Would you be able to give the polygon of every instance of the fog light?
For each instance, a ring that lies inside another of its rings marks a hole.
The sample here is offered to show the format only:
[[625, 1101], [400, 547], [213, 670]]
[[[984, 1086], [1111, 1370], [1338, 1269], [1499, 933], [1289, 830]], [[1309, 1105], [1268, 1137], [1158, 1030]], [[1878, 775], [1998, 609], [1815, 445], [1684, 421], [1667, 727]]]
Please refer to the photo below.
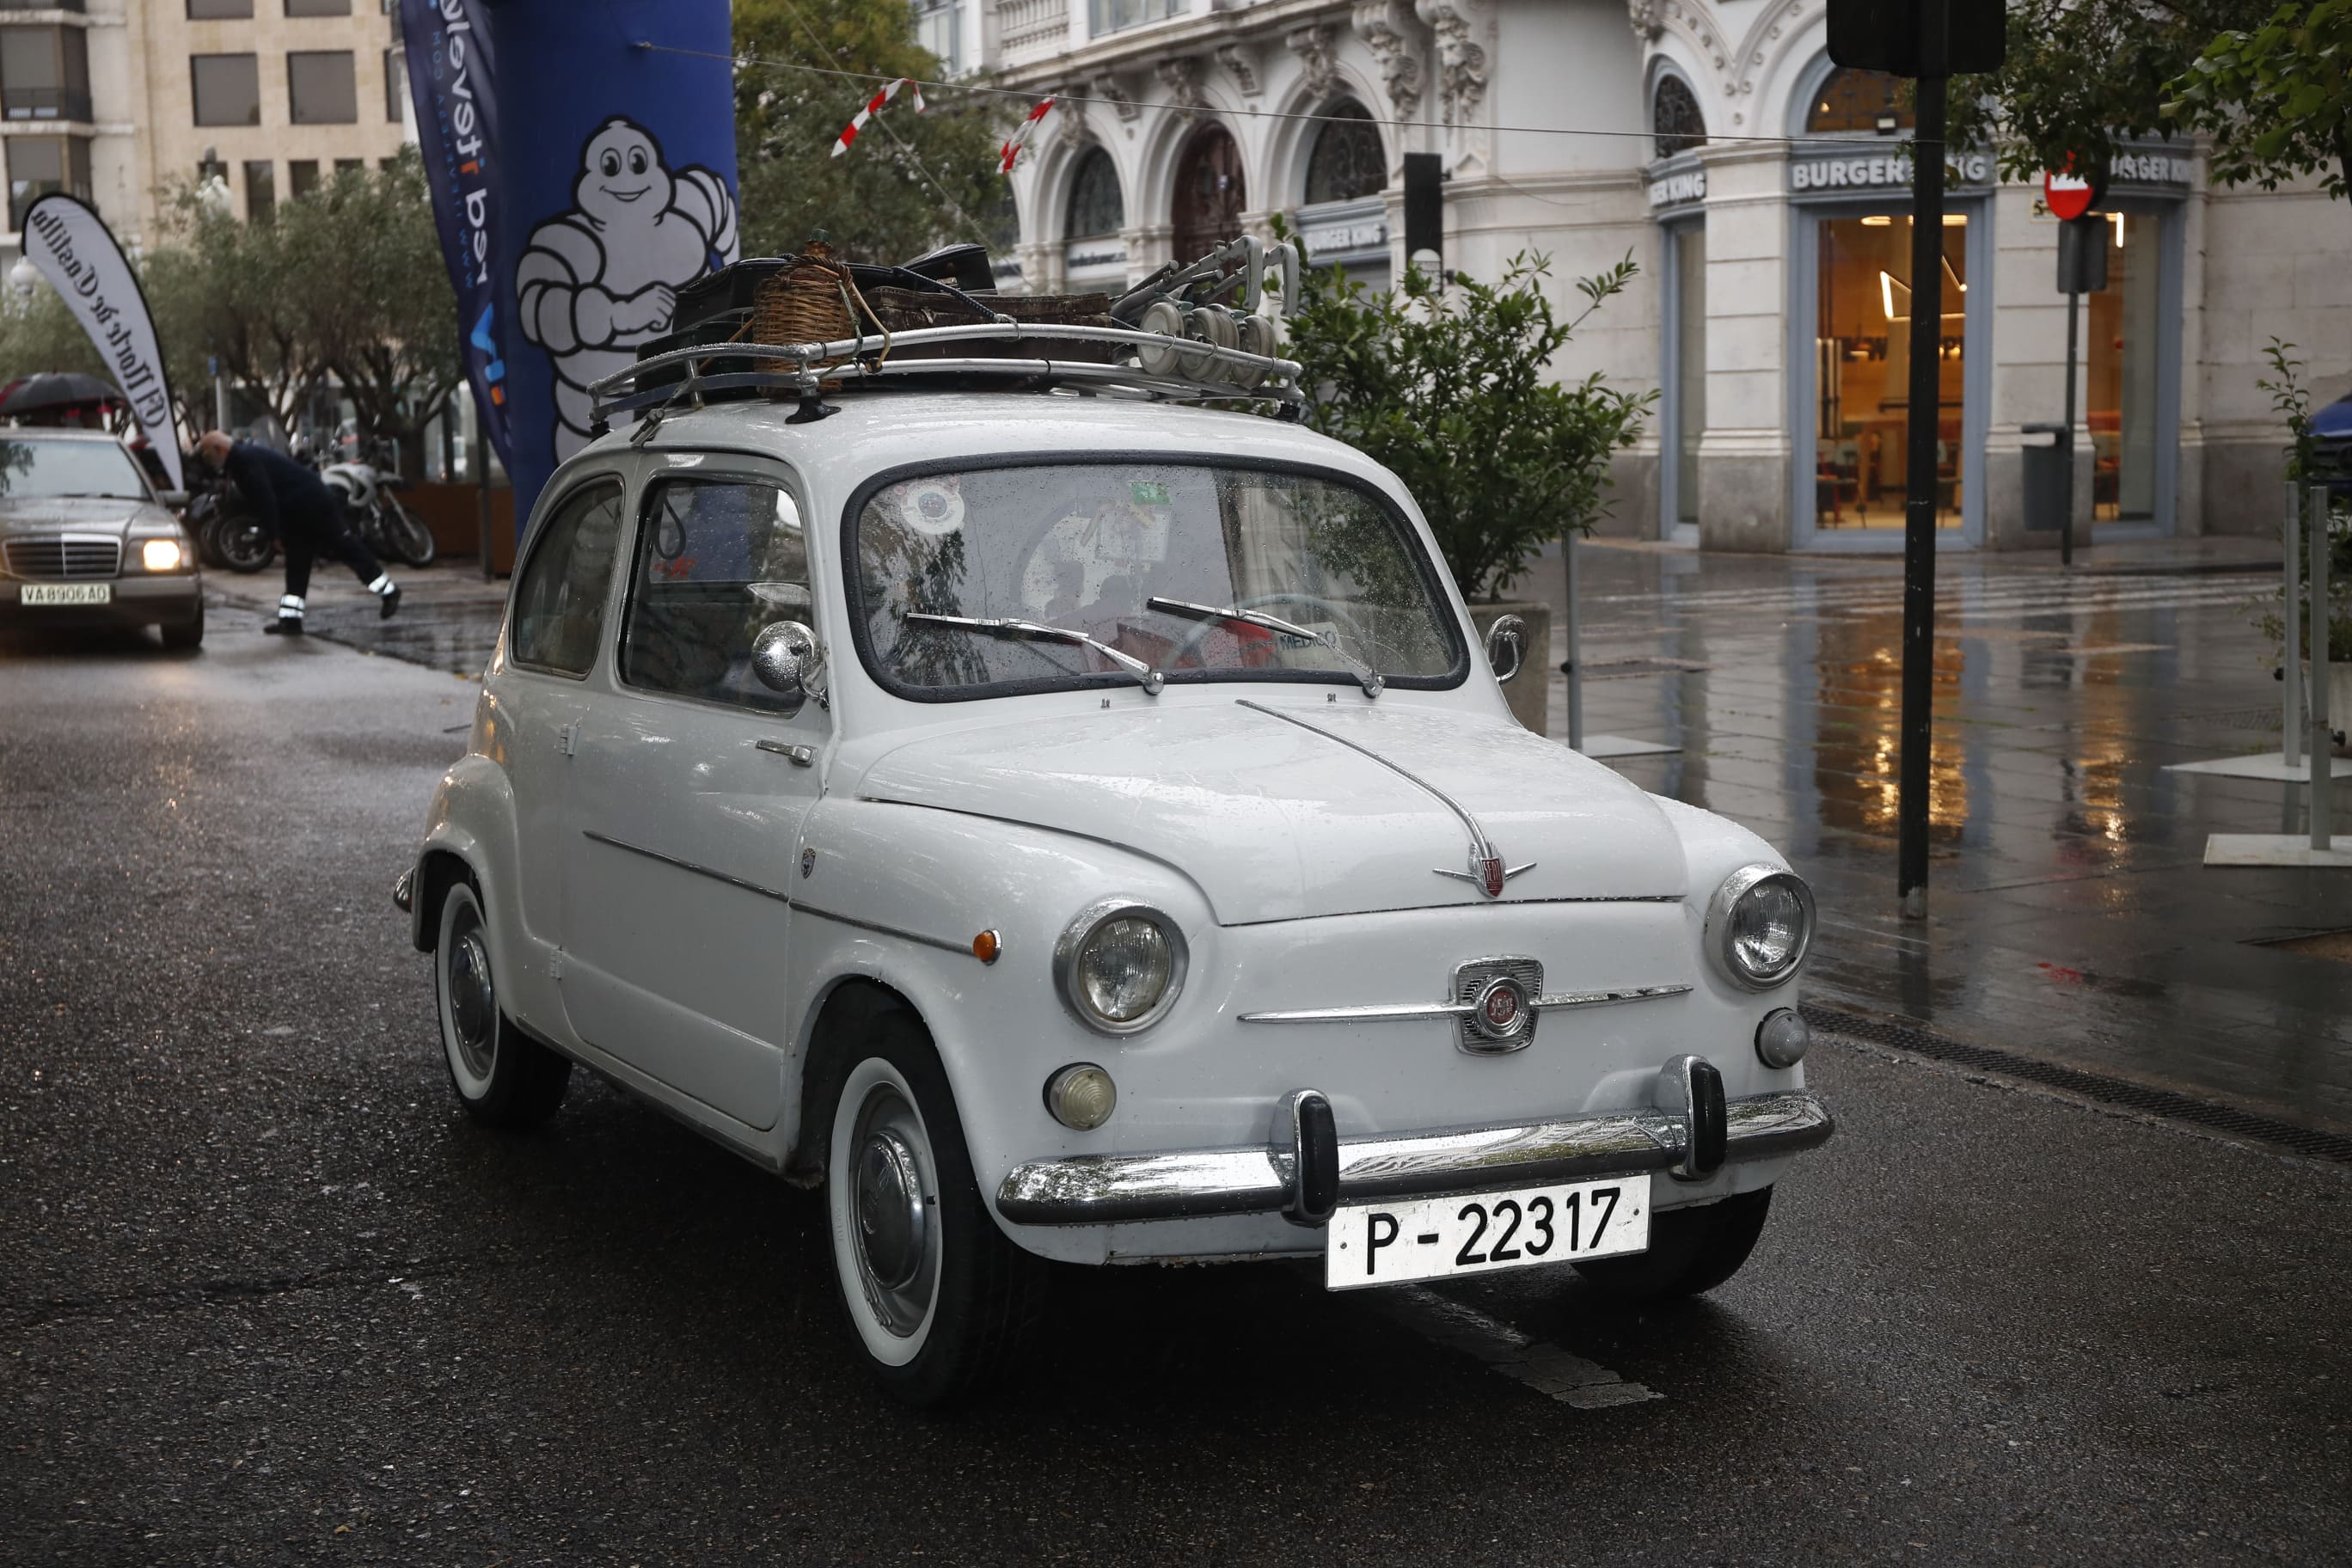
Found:
[[1049, 1079], [1045, 1091], [1045, 1106], [1056, 1121], [1076, 1131], [1092, 1131], [1108, 1121], [1116, 1106], [1117, 1095], [1114, 1083], [1106, 1069], [1088, 1062], [1063, 1067]]
[[1760, 1061], [1776, 1069], [1795, 1067], [1806, 1055], [1811, 1040], [1809, 1026], [1794, 1009], [1781, 1008], [1769, 1013], [1759, 1024], [1756, 1037], [1756, 1049]]
[[145, 569], [152, 572], [169, 572], [176, 570], [180, 566], [183, 557], [180, 544], [174, 540], [158, 538], [145, 542], [142, 550], [142, 561]]

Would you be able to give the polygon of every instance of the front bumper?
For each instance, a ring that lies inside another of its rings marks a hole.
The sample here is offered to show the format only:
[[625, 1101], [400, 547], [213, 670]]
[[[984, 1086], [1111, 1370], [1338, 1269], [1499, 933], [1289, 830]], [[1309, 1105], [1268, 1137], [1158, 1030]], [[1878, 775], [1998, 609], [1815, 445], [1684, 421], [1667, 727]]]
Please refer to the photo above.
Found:
[[1297, 1105], [1311, 1089], [1286, 1095], [1276, 1116], [1276, 1131], [1265, 1146], [1128, 1154], [1083, 1155], [1026, 1163], [1012, 1169], [999, 1187], [995, 1205], [1005, 1220], [1021, 1225], [1080, 1226], [1281, 1212], [1299, 1223], [1318, 1224], [1339, 1204], [1658, 1172], [1699, 1178], [1725, 1164], [1787, 1156], [1824, 1144], [1835, 1129], [1832, 1115], [1819, 1097], [1801, 1089], [1725, 1100], [1713, 1069], [1695, 1058], [1678, 1058], [1661, 1070], [1659, 1106], [1532, 1122], [1330, 1140], [1324, 1148], [1299, 1135]]
[[177, 572], [97, 580], [110, 584], [110, 603], [93, 605], [28, 605], [21, 603], [21, 590], [27, 583], [47, 586], [47, 580], [0, 579], [0, 625], [27, 628], [80, 628], [159, 625], [187, 625], [202, 615], [202, 578], [197, 572]]

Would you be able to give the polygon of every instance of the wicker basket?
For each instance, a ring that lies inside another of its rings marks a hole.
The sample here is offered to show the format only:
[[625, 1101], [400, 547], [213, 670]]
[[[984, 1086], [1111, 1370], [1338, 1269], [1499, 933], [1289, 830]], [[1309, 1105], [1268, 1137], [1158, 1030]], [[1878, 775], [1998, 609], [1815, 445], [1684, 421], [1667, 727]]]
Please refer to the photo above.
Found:
[[[887, 353], [888, 331], [874, 320], [846, 267], [835, 259], [823, 242], [812, 242], [808, 250], [782, 269], [761, 280], [755, 288], [749, 331], [752, 342], [772, 344], [814, 344], [872, 334], [881, 338]], [[771, 388], [770, 397], [785, 400], [799, 395], [786, 388]], [[817, 363], [825, 366], [844, 363], [847, 355]]]

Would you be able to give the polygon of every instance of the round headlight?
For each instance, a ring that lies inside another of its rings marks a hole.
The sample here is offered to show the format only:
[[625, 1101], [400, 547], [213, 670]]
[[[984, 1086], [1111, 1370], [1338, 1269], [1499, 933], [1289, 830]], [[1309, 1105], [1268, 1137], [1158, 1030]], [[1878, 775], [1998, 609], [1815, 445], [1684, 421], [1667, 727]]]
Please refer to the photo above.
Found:
[[165, 538], [146, 540], [142, 548], [142, 560], [144, 569], [152, 572], [170, 572], [177, 569], [181, 563], [183, 556], [181, 546], [175, 540]]
[[1708, 910], [1706, 938], [1712, 957], [1727, 978], [1744, 988], [1760, 990], [1782, 984], [1794, 974], [1808, 952], [1814, 921], [1814, 900], [1806, 884], [1792, 873], [1769, 865], [1751, 865], [1734, 872], [1717, 891]]
[[1066, 931], [1055, 952], [1056, 979], [1068, 1005], [1087, 1026], [1107, 1034], [1128, 1034], [1148, 1027], [1165, 1013], [1181, 987], [1187, 954], [1181, 936], [1160, 912], [1129, 900], [1104, 900], [1083, 911]]

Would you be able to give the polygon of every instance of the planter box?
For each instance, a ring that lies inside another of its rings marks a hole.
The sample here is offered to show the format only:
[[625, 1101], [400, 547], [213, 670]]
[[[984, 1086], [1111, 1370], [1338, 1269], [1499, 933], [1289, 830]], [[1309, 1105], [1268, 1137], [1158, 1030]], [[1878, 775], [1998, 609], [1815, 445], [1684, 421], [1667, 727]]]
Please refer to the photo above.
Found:
[[[476, 559], [479, 552], [479, 488], [464, 483], [421, 483], [400, 491], [403, 501], [432, 532], [441, 555]], [[514, 542], [512, 489], [495, 485], [491, 490], [493, 571], [505, 575], [512, 571]]]
[[1550, 615], [1549, 603], [1507, 601], [1496, 604], [1473, 603], [1468, 606], [1481, 643], [1472, 657], [1484, 664], [1483, 638], [1495, 621], [1507, 615], [1517, 615], [1526, 622], [1528, 635], [1525, 659], [1518, 673], [1502, 688], [1513, 713], [1525, 728], [1538, 735], [1548, 734], [1550, 680], [1556, 671], [1551, 656]]

